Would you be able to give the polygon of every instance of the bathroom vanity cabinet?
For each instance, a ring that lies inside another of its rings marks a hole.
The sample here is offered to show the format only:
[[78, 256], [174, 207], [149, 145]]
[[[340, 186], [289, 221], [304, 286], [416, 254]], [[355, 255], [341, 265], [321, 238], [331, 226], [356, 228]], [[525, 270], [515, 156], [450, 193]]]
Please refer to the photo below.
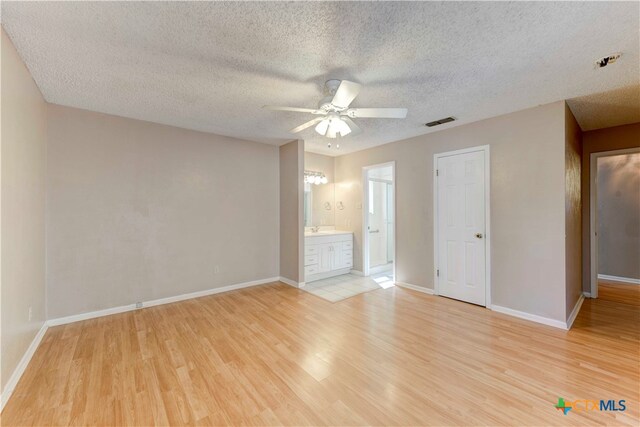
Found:
[[305, 257], [304, 255], [305, 283], [325, 278], [349, 273], [353, 265], [353, 234], [349, 232], [334, 231], [327, 232], [309, 233], [305, 234]]

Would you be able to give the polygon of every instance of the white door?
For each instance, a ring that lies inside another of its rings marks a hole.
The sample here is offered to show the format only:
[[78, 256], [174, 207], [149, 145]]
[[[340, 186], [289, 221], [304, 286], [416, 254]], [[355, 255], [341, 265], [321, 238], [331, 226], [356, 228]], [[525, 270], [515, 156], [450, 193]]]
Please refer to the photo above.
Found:
[[485, 151], [475, 151], [437, 158], [437, 228], [438, 262], [437, 269], [438, 291], [440, 295], [484, 306], [486, 305], [485, 272], [486, 267], [485, 212]]
[[393, 186], [391, 183], [387, 183], [387, 207], [386, 211], [387, 219], [386, 227], [387, 233], [387, 262], [393, 262], [394, 260], [393, 245], [394, 220], [394, 208], [393, 203], [394, 197], [393, 190]]
[[387, 264], [388, 260], [387, 248], [388, 244], [388, 239], [387, 232], [388, 228], [387, 221], [387, 183], [373, 180], [369, 180], [369, 245], [370, 267], [373, 267]]

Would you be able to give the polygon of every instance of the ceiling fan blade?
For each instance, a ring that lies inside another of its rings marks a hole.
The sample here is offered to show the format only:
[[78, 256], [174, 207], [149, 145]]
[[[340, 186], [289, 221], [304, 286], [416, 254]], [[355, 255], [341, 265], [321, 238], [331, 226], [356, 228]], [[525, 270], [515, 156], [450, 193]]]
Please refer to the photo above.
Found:
[[331, 104], [337, 107], [342, 108], [347, 108], [359, 93], [361, 86], [360, 84], [344, 80], [342, 80], [331, 102]]
[[320, 117], [311, 120], [297, 127], [290, 130], [290, 133], [296, 133], [301, 131], [307, 128], [312, 126], [317, 123], [325, 119], [323, 118], [325, 117]]
[[362, 129], [354, 122], [349, 118], [347, 117], [342, 117], [341, 119], [346, 123], [347, 123], [349, 127], [351, 130], [350, 135], [353, 136], [362, 133]]
[[265, 109], [277, 111], [288, 111], [299, 112], [317, 114], [324, 114], [324, 112], [319, 110], [313, 109], [302, 108], [292, 107], [270, 106], [263, 106], [264, 110]]
[[351, 118], [397, 118], [401, 119], [406, 118], [408, 110], [405, 108], [352, 108], [343, 113], [344, 114]]

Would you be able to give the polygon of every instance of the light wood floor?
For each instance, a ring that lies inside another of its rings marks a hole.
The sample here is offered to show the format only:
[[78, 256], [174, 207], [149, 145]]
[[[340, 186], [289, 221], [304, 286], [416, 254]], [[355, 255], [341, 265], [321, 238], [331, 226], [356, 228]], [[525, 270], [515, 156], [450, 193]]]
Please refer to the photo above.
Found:
[[603, 281], [599, 280], [598, 283], [598, 299], [634, 305], [640, 307], [640, 286], [636, 285], [622, 284], [613, 282]]
[[[586, 300], [572, 330], [568, 332], [514, 318], [476, 306], [398, 288], [376, 290], [334, 304], [303, 291], [278, 283], [50, 328], [2, 414], [2, 425], [239, 425], [453, 425], [639, 425], [639, 307], [607, 300]], [[627, 412], [569, 412], [566, 416], [553, 407], [559, 399], [626, 399]]]

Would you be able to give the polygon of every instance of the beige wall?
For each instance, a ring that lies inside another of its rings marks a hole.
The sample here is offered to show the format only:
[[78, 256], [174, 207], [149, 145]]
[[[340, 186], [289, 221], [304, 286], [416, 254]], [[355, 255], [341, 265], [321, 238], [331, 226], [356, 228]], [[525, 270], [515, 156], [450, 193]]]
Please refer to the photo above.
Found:
[[320, 154], [309, 152], [304, 152], [304, 170], [310, 170], [324, 173], [328, 179], [329, 183], [335, 182], [335, 159], [336, 158]]
[[597, 210], [598, 244], [598, 274], [607, 275], [640, 280], [640, 153], [633, 153], [599, 158], [597, 166]]
[[[46, 105], [40, 92], [8, 37], [2, 29], [1, 40], [1, 198], [1, 286], [0, 290], [1, 310], [1, 383], [3, 392], [8, 380], [46, 318], [45, 293], [45, 188], [46, 150]], [[32, 320], [28, 319], [29, 307], [32, 307]]]
[[300, 140], [296, 140], [279, 147], [280, 179], [280, 194], [279, 198], [280, 208], [280, 276], [297, 283], [302, 282], [304, 277], [302, 261], [303, 243], [303, 202], [304, 142]]
[[582, 222], [583, 270], [582, 274], [583, 280], [583, 290], [589, 293], [591, 276], [590, 259], [590, 172], [591, 167], [590, 162], [591, 153], [601, 152], [622, 149], [634, 148], [640, 146], [640, 123], [631, 124], [596, 130], [584, 132], [582, 143], [582, 170], [581, 174], [582, 209], [583, 217]]
[[47, 184], [47, 277], [49, 318], [53, 318], [278, 276], [278, 210], [278, 147], [76, 109], [51, 105], [49, 109], [49, 142]]
[[565, 104], [565, 226], [566, 300], [566, 314], [568, 318], [582, 294], [582, 249], [581, 222], [582, 218], [581, 203], [581, 146], [582, 132], [576, 120], [569, 107]]
[[[312, 193], [312, 226], [331, 226], [335, 225], [335, 213], [336, 209], [335, 202], [335, 173], [334, 175], [335, 166], [334, 157], [308, 152], [304, 152], [304, 169], [307, 170], [324, 173], [328, 180], [327, 184], [316, 185], [312, 184], [310, 186]], [[330, 209], [326, 209], [326, 202], [330, 203]]]
[[336, 213], [336, 226], [354, 231], [354, 269], [362, 270], [362, 166], [396, 160], [397, 229], [396, 280], [427, 288], [433, 288], [433, 154], [480, 145], [491, 145], [491, 210], [492, 304], [562, 321], [566, 319], [565, 286], [565, 102], [546, 105], [385, 145], [336, 158], [336, 201], [343, 201], [345, 209]]

